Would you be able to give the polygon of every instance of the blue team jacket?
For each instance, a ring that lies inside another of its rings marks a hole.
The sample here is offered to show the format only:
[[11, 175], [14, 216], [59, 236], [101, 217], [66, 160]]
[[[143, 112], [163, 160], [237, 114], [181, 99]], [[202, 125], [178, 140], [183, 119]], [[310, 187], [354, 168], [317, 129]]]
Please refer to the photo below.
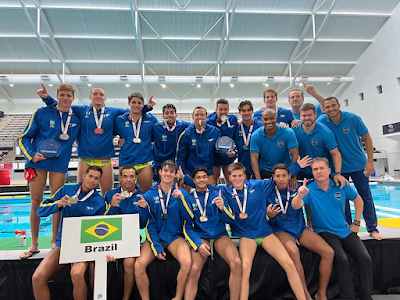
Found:
[[[45, 200], [41, 203], [37, 210], [37, 215], [40, 217], [45, 217], [58, 212], [61, 211], [61, 220], [56, 242], [56, 246], [60, 247], [61, 243], [62, 229], [63, 219], [67, 217], [76, 217], [100, 215], [104, 215], [108, 213], [109, 206], [102, 196], [95, 190], [93, 194], [89, 198], [82, 202], [79, 201], [75, 204], [70, 205], [72, 206], [67, 206], [61, 209], [57, 207], [58, 201], [66, 195], [71, 197], [75, 195], [79, 188], [82, 183], [81, 181], [75, 185], [65, 186], [61, 187], [57, 192]], [[88, 193], [81, 191], [78, 197], [80, 200]]]
[[[132, 202], [137, 202], [141, 199], [137, 196], [143, 194], [143, 193], [137, 185], [136, 187], [136, 191], [131, 197], [123, 199], [118, 206], [114, 207], [110, 207], [108, 215], [117, 214], [139, 214], [140, 222], [140, 229], [145, 227], [149, 217], [149, 211], [148, 207], [144, 208], [141, 208], [137, 205]], [[110, 206], [111, 206], [112, 197], [117, 193], [121, 193], [121, 187], [117, 187], [117, 188], [110, 190], [106, 192], [105, 199]]]
[[[64, 141], [59, 138], [61, 131], [61, 121], [59, 112], [53, 105], [48, 107], [41, 107], [33, 113], [24, 131], [18, 138], [18, 143], [22, 152], [26, 159], [26, 167], [36, 168], [48, 171], [61, 172], [67, 172], [72, 149], [73, 142], [77, 139], [80, 129], [80, 121], [74, 112], [73, 112], [68, 130], [69, 139]], [[60, 143], [61, 149], [59, 157], [49, 158], [35, 163], [31, 161], [33, 156], [37, 153], [40, 142], [46, 139], [54, 139]], [[68, 112], [63, 112], [63, 119], [64, 125], [67, 119]]]

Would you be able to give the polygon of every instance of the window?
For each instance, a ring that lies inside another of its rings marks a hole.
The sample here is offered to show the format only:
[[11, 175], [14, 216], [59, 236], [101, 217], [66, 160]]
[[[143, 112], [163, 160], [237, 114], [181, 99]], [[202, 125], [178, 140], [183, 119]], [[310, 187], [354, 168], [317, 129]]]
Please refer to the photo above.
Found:
[[376, 85], [376, 89], [378, 94], [382, 94], [383, 90], [382, 89], [382, 85], [378, 85], [377, 87]]
[[364, 93], [362, 92], [363, 93], [359, 93], [359, 100], [362, 101], [364, 100]]

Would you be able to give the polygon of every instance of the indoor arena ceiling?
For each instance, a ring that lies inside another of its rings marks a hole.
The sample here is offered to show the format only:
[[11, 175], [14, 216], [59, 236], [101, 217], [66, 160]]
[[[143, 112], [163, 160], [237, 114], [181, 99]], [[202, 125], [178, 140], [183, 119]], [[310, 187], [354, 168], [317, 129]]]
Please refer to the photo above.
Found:
[[78, 98], [87, 98], [91, 84], [105, 86], [109, 99], [125, 99], [131, 91], [138, 91], [147, 96], [153, 94], [160, 100], [226, 99], [261, 98], [264, 87], [276, 88], [281, 95], [286, 95], [291, 82], [290, 75], [302, 77], [317, 86], [318, 90], [327, 95], [344, 86], [353, 79], [346, 76], [360, 56], [373, 41], [375, 35], [388, 19], [399, 0], [203, 0], [0, 0], [0, 97], [7, 100], [36, 98], [35, 92], [41, 82], [53, 84], [50, 93], [55, 94], [55, 87], [63, 80], [76, 86]]

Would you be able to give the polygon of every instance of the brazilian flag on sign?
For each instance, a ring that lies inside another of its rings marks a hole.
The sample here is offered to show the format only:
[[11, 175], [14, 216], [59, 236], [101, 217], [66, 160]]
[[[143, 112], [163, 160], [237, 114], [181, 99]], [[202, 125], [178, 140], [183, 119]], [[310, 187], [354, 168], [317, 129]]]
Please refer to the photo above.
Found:
[[104, 242], [107, 241], [118, 241], [122, 240], [122, 218], [110, 218], [106, 219], [99, 219], [81, 220], [81, 235], [80, 242], [83, 243]]

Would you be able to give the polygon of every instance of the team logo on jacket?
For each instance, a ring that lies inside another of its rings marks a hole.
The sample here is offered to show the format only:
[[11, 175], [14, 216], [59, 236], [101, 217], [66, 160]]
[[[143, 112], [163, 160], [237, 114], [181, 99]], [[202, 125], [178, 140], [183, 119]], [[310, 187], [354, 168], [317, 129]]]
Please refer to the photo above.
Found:
[[349, 126], [344, 126], [343, 128], [343, 132], [346, 134], [347, 134], [351, 131], [350, 130]]
[[334, 195], [337, 200], [340, 200], [341, 198], [341, 193], [340, 192], [336, 192]]
[[197, 210], [198, 208], [196, 203], [192, 203], [192, 208], [193, 210]]
[[192, 146], [196, 146], [197, 141], [195, 140], [197, 139], [192, 139], [191, 142], [192, 142]]
[[50, 119], [50, 128], [55, 128], [55, 121]]
[[153, 199], [155, 203], [160, 203], [159, 197], [158, 196], [154, 196], [156, 197], [153, 197]]
[[316, 139], [312, 139], [311, 143], [314, 147], [315, 146], [318, 144], [318, 140]]
[[85, 118], [89, 118], [90, 114], [90, 111], [87, 111], [85, 115]]
[[167, 140], [167, 135], [162, 135], [162, 142], [166, 142]]
[[284, 141], [282, 140], [278, 140], [277, 143], [278, 147], [282, 147], [284, 145]]
[[243, 136], [243, 133], [240, 129], [239, 134], [240, 137]]
[[126, 121], [125, 123], [125, 127], [129, 127], [130, 126], [129, 121]]

